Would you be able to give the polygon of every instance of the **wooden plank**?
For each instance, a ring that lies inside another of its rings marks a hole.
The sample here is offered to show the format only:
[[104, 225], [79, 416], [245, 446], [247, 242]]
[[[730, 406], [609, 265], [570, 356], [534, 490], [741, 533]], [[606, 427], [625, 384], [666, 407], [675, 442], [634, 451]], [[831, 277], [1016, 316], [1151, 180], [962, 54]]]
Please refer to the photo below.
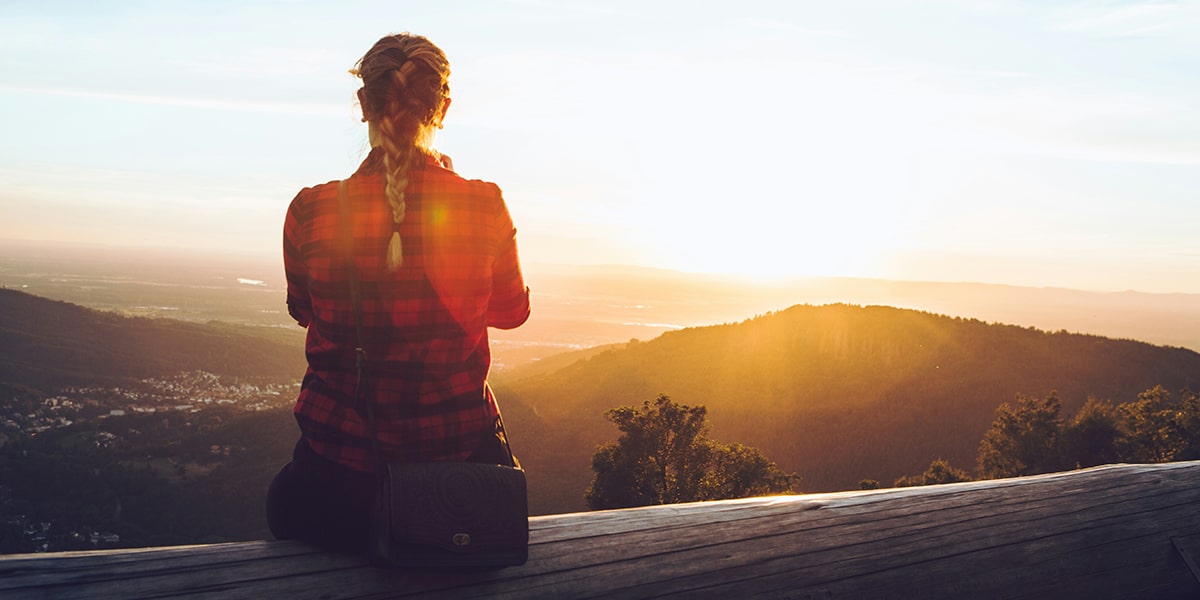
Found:
[[[863, 586], [872, 578], [886, 578], [890, 575], [899, 576], [902, 581], [913, 581], [913, 572], [933, 572], [938, 564], [957, 575], [947, 581], [969, 582], [980, 569], [987, 571], [999, 565], [1037, 566], [1056, 554], [1029, 553], [1026, 549], [1039, 540], [1009, 539], [1004, 545], [996, 539], [971, 547], [967, 545], [948, 546], [941, 540], [927, 536], [882, 534], [873, 540], [846, 531], [847, 545], [834, 540], [796, 540], [791, 548], [754, 542], [747, 547], [745, 542], [713, 548], [714, 552], [693, 551], [656, 560], [656, 582], [636, 581], [630, 583], [637, 587], [635, 598], [669, 592], [685, 592], [694, 597], [704, 588], [718, 596], [728, 594], [728, 588], [737, 589], [740, 596], [752, 589], [764, 589], [768, 592], [830, 589], [830, 583], [851, 581], [860, 594], [881, 595], [875, 587]], [[1002, 560], [971, 563], [970, 557], [973, 552], [990, 551], [1000, 554], [1004, 551]], [[915, 594], [921, 598], [933, 598], [932, 589], [922, 588], [905, 591], [899, 595]], [[1030, 581], [1005, 576], [1009, 586], [1018, 581]], [[1063, 540], [1052, 540], [1051, 547], [1063, 547]], [[977, 598], [989, 598], [988, 593], [976, 593]], [[957, 593], [953, 589], [944, 598], [952, 598]], [[629, 582], [629, 576], [621, 576], [618, 580]], [[697, 564], [707, 565], [707, 569], [696, 569]]]
[[[690, 556], [682, 559], [684, 571], [682, 576], [687, 577], [703, 576], [698, 572], [685, 571], [689, 565], [696, 564], [704, 565], [702, 569], [695, 569], [712, 572], [715, 565], [721, 565], [721, 556], [706, 556], [700, 557]], [[669, 566], [672, 558], [659, 557], [654, 563], [657, 567], [654, 577], [661, 578], [665, 576], [664, 572], [665, 566]], [[836, 532], [835, 537], [862, 541], [863, 534], [859, 532], [849, 532], [843, 529]], [[637, 577], [636, 569], [634, 572], [622, 572], [622, 574], [611, 574], [608, 578], [629, 583], [630, 577]], [[718, 554], [736, 552], [736, 546], [722, 544], [718, 549]], [[768, 554], [778, 553], [778, 546], [769, 546]], [[823, 547], [817, 544], [817, 551], [829, 551], [830, 544]], [[733, 565], [733, 570], [744, 571], [744, 564]], [[631, 540], [631, 545], [642, 549], [646, 544], [636, 544], [636, 540]], [[752, 534], [743, 531], [745, 538], [751, 538]], [[689, 545], [681, 543], [676, 545], [681, 548]], [[595, 564], [594, 560], [582, 560]], [[719, 574], [718, 577], [725, 578], [725, 574]], [[878, 514], [871, 517], [873, 522]], [[872, 553], [868, 552], [868, 558], [872, 557]], [[752, 547], [750, 551], [742, 554], [752, 553]]]
[[207, 568], [249, 560], [260, 560], [272, 557], [300, 557], [307, 561], [317, 559], [335, 560], [336, 555], [324, 553], [305, 545], [292, 542], [245, 542], [227, 544], [90, 552], [74, 552], [0, 557], [0, 591], [19, 585], [41, 584], [84, 583], [122, 577], [127, 572], [142, 574], [172, 569]]
[[1198, 584], [1200, 584], [1200, 536], [1178, 536], [1171, 538], [1172, 544], [1177, 553], [1183, 561]]
[[0, 557], [0, 596], [6, 598], [177, 597], [402, 598], [775, 597], [798, 598], [1019, 598], [1194, 597], [1200, 590], [1173, 540], [1200, 536], [1200, 462], [1165, 465], [1120, 465], [1037, 477], [900, 489], [751, 499], [531, 518], [530, 563], [489, 573], [372, 569], [361, 557], [323, 553], [298, 543], [258, 542], [189, 547]]
[[[880, 530], [874, 537], [864, 523], [850, 523], [823, 537], [815, 530], [797, 531], [804, 534], [794, 548], [783, 549], [780, 544], [768, 544], [762, 539], [743, 539], [723, 544], [710, 555], [699, 555], [693, 550], [685, 551], [683, 556], [663, 558], [654, 562], [664, 578], [677, 574], [670, 572], [677, 562], [681, 571], [676, 575], [693, 583], [702, 583], [706, 578], [726, 584], [784, 572], [800, 585], [816, 585], [823, 582], [819, 579], [808, 581], [803, 578], [804, 573], [815, 571], [828, 580], [836, 579], [840, 576], [861, 576], [877, 570], [905, 569], [945, 558], [937, 554], [943, 547], [957, 553], [972, 551], [971, 542], [986, 549], [991, 545], [1022, 543], [1024, 539], [1003, 539], [1001, 535], [1010, 530], [1021, 532], [1010, 523], [1002, 522], [991, 525], [999, 535], [989, 535], [980, 528], [973, 531], [985, 533], [981, 541], [968, 536], [973, 530], [968, 528], [939, 537], [926, 535], [923, 530], [928, 529], [923, 523], [912, 523], [907, 534], [902, 529]], [[741, 560], [726, 568], [721, 565], [731, 556], [739, 556]], [[707, 565], [703, 571], [689, 571], [690, 566], [698, 563]], [[660, 588], [678, 586], [678, 581], [669, 581]], [[885, 515], [872, 515], [867, 521], [874, 522], [877, 517], [889, 518]], [[799, 558], [795, 568], [785, 560]], [[953, 544], [961, 536], [962, 543]]]
[[[811, 535], [823, 528], [834, 528], [836, 538], [854, 538], [863, 534], [847, 527], [858, 528], [867, 533], [873, 530], [888, 534], [891, 520], [907, 515], [922, 516], [932, 511], [912, 511], [908, 504], [903, 505], [887, 504], [887, 512], [881, 514], [877, 505], [868, 505], [872, 513], [867, 517], [860, 517], [864, 510], [846, 511], [831, 511], [826, 509], [815, 515], [770, 515], [757, 527], [752, 521], [738, 521], [736, 535], [744, 539], [754, 538], [759, 528], [765, 528], [764, 535], [781, 535], [804, 531]], [[655, 531], [643, 541], [643, 532], [622, 538], [620, 543], [627, 542], [639, 552], [652, 553], [655, 545], [664, 543], [670, 551], [691, 545], [685, 537], [675, 536], [667, 537], [664, 532]], [[953, 502], [964, 505], [955, 516], [959, 518], [969, 510], [977, 510], [981, 503], [972, 497], [959, 494], [943, 498], [943, 506], [948, 506]], [[937, 522], [930, 522], [929, 527], [944, 527], [953, 521], [941, 520]], [[711, 538], [714, 531], [707, 530], [697, 535], [704, 539]], [[801, 523], [801, 529], [793, 530], [787, 529], [795, 521]], [[1012, 520], [1017, 521], [1028, 518], [1019, 512]], [[988, 507], [989, 511], [998, 514], [1006, 514], [993, 507]], [[582, 549], [570, 547], [569, 552], [573, 554]], [[1027, 501], [1017, 505], [1023, 508], [1028, 506]], [[598, 542], [589, 539], [589, 545], [595, 546]]]

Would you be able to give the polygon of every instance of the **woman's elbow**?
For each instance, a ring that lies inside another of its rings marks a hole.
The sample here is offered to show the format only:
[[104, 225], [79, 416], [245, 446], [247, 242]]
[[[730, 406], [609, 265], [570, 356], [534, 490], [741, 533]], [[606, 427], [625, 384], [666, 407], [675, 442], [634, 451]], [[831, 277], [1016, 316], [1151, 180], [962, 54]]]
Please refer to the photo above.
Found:
[[528, 288], [520, 298], [510, 302], [506, 302], [500, 305], [493, 304], [489, 306], [488, 315], [488, 326], [505, 330], [514, 329], [524, 324], [528, 319], [531, 313]]

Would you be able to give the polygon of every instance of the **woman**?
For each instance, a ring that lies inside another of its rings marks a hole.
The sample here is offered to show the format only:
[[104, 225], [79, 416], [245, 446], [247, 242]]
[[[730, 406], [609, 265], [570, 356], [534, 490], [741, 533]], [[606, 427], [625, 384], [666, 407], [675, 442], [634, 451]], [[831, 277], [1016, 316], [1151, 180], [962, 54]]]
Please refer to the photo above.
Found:
[[449, 161], [430, 145], [449, 108], [448, 63], [442, 51], [424, 37], [404, 33], [382, 37], [350, 71], [363, 80], [358, 95], [372, 150], [346, 184], [354, 265], [357, 275], [366, 366], [362, 388], [357, 390], [355, 307], [350, 298], [349, 255], [339, 214], [339, 183], [335, 181], [302, 190], [290, 204], [284, 225], [284, 257], [290, 314], [306, 329], [308, 366], [294, 411], [302, 433], [290, 461], [275, 478], [268, 493], [268, 522], [278, 539], [299, 539], [326, 547], [365, 550], [376, 460], [364, 403], [372, 403], [376, 441], [383, 461], [471, 461], [510, 464], [497, 407], [486, 380], [490, 362], [487, 326], [508, 329], [522, 325], [529, 316], [529, 295], [520, 270], [512, 221], [496, 184], [460, 178]]

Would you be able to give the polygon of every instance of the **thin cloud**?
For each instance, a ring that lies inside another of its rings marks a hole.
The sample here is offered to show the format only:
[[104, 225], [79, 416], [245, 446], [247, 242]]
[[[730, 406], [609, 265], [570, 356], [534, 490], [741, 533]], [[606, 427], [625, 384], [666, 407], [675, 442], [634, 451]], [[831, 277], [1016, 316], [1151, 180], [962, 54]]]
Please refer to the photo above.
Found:
[[1145, 37], [1154, 36], [1166, 32], [1172, 28], [1171, 24], [1165, 23], [1150, 25], [1120, 32], [1113, 33], [1110, 37]]
[[1081, 17], [1060, 25], [1059, 29], [1067, 31], [1086, 32], [1117, 36], [1144, 35], [1167, 28], [1169, 24], [1161, 20], [1177, 9], [1179, 5], [1167, 3], [1155, 3], [1153, 4], [1141, 4], [1116, 8]]
[[785, 21], [773, 19], [754, 17], [737, 18], [738, 23], [744, 26], [755, 28], [789, 32], [810, 36], [825, 37], [849, 37], [849, 33], [839, 29], [826, 29], [806, 27]]
[[1025, 79], [1032, 78], [1033, 74], [1023, 71], [999, 70], [984, 70], [975, 72], [985, 77], [995, 79]]
[[0, 92], [80, 98], [187, 108], [275, 114], [285, 114], [306, 116], [345, 117], [347, 107], [312, 103], [268, 102], [163, 96], [85, 89], [71, 89], [25, 86], [0, 85]]
[[531, 7], [539, 9], [554, 10], [562, 12], [571, 12], [579, 14], [613, 16], [642, 18], [642, 14], [613, 8], [603, 3], [587, 2], [566, 2], [546, 0], [504, 0], [509, 4]]

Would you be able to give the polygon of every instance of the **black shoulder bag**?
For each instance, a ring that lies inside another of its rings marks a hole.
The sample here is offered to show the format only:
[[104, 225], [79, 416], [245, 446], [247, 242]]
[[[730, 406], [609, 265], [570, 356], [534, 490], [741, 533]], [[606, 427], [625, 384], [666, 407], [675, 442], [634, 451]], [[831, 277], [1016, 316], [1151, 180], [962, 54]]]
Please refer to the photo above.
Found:
[[497, 419], [495, 432], [504, 442], [510, 465], [463, 462], [396, 463], [384, 461], [377, 437], [373, 400], [360, 398], [367, 359], [363, 340], [361, 306], [346, 181], [339, 182], [339, 213], [348, 261], [348, 274], [355, 321], [357, 382], [354, 396], [355, 408], [364, 404], [369, 435], [376, 461], [377, 487], [372, 509], [368, 557], [374, 565], [400, 567], [477, 567], [492, 568], [525, 564], [527, 559], [528, 535], [527, 492], [525, 474], [513, 458], [501, 420]]

